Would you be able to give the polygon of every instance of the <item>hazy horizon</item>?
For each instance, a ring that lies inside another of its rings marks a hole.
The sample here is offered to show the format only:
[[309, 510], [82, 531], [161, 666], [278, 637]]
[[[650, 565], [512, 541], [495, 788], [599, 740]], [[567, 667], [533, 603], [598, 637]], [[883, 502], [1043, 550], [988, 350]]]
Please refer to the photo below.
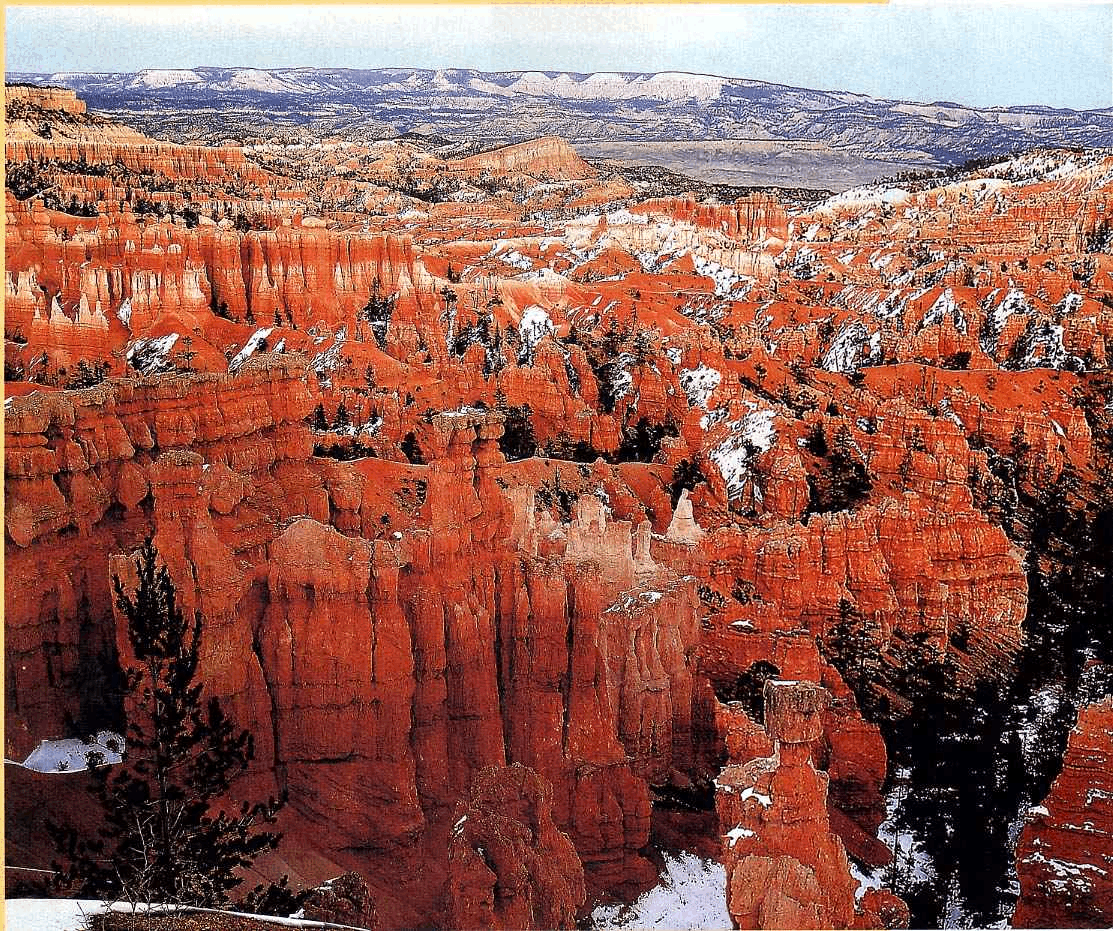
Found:
[[942, 101], [977, 107], [1032, 105], [1086, 110], [1113, 107], [1113, 3], [1078, 2], [1053, 5], [895, 2], [888, 5], [706, 6], [577, 5], [165, 7], [9, 7], [6, 12], [6, 71], [10, 73], [115, 72], [183, 68], [405, 68], [445, 70], [649, 73], [671, 71], [749, 79], [803, 88], [930, 103]]

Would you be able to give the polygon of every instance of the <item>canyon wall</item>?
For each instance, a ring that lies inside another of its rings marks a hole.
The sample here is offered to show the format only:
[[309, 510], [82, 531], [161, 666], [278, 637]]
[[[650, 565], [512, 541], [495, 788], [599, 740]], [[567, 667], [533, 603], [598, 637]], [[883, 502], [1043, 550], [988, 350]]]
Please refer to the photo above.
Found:
[[1062, 770], [1044, 802], [1030, 809], [1017, 848], [1017, 870], [1020, 886], [1020, 895], [1012, 923], [1015, 928], [1044, 927], [1078, 928], [1107, 926], [1113, 918], [1113, 832], [1109, 831], [1113, 802], [1113, 697], [1083, 707], [1070, 735]]

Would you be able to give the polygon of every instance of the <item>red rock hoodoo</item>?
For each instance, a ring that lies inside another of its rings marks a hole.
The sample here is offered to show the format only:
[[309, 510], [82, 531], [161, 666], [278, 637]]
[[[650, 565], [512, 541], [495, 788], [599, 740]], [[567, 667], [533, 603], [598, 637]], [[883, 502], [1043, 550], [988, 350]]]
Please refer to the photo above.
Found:
[[[724, 838], [723, 855], [727, 870], [727, 902], [736, 928], [803, 928], [908, 927], [908, 912], [889, 891], [872, 892], [859, 909], [844, 845], [831, 830], [827, 809], [828, 776], [816, 770], [811, 762], [812, 747], [823, 735], [823, 714], [830, 698], [825, 689], [812, 683], [770, 679], [764, 684], [765, 730], [773, 744], [773, 756], [727, 765], [716, 781], [716, 803]], [[884, 924], [877, 913], [879, 908], [885, 911]]]

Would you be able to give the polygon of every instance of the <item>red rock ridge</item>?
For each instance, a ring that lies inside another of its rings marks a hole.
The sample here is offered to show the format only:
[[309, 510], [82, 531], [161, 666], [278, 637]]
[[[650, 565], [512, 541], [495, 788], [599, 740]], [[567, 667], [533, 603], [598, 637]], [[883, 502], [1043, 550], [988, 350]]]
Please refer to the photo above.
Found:
[[1011, 923], [1016, 928], [1058, 927], [1063, 928], [1106, 927], [1113, 923], [1113, 697], [1082, 707], [1070, 736], [1061, 772], [1044, 802], [1030, 810], [1017, 847], [1017, 871], [1021, 893]]
[[593, 177], [597, 173], [575, 151], [564, 139], [556, 136], [547, 136], [508, 146], [449, 162], [449, 169], [464, 172], [481, 171], [485, 169], [503, 172], [519, 172], [537, 177], [558, 180], [575, 180]]

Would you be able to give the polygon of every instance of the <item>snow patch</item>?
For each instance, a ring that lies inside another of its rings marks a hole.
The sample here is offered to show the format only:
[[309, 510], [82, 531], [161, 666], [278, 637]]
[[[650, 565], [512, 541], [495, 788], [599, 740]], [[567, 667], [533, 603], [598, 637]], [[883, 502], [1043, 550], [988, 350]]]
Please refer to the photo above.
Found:
[[723, 266], [712, 260], [704, 258], [693, 253], [692, 257], [694, 268], [699, 275], [711, 278], [714, 285], [714, 291], [717, 297], [724, 298], [728, 297], [741, 279], [739, 275], [732, 270]]
[[20, 765], [26, 769], [41, 773], [63, 773], [84, 771], [89, 768], [89, 756], [93, 754], [96, 765], [120, 764], [125, 744], [124, 737], [111, 731], [102, 730], [89, 740], [74, 738], [43, 740]]
[[[1032, 309], [1023, 290], [1015, 288], [1010, 288], [1004, 297], [988, 316], [979, 340], [982, 350], [991, 356], [995, 354], [999, 347], [999, 338], [1009, 318], [1015, 314], [1029, 314]], [[1000, 291], [991, 292], [990, 299], [994, 298]]]
[[733, 925], [726, 905], [726, 878], [724, 866], [714, 860], [703, 858], [687, 851], [678, 854], [664, 853], [665, 868], [657, 885], [643, 894], [633, 904], [597, 906], [592, 912], [587, 927], [593, 931], [622, 931], [636, 929], [661, 928], [676, 931], [713, 928], [729, 928]]
[[690, 407], [698, 407], [706, 410], [708, 401], [711, 395], [721, 382], [721, 372], [702, 364], [697, 369], [682, 369], [679, 378], [680, 384], [688, 398]]
[[966, 334], [966, 321], [956, 302], [951, 288], [946, 288], [939, 296], [925, 314], [921, 322], [921, 328], [942, 324], [946, 319], [950, 319], [958, 332]]
[[231, 374], [237, 372], [248, 359], [259, 350], [273, 331], [273, 328], [260, 328], [254, 332], [237, 355], [229, 363], [228, 370]]
[[534, 352], [537, 344], [546, 336], [556, 331], [551, 319], [546, 311], [540, 307], [535, 305], [526, 309], [519, 324], [519, 337], [521, 346], [518, 356], [518, 364], [523, 365], [532, 365]]
[[729, 423], [730, 434], [710, 451], [709, 458], [716, 464], [726, 484], [729, 500], [735, 500], [741, 496], [750, 477], [753, 459], [759, 454], [766, 452], [772, 447], [776, 436], [774, 423], [775, 413], [772, 409], [762, 409], [752, 402], [745, 402], [750, 410], [743, 418]]
[[757, 801], [763, 807], [768, 808], [772, 806], [772, 800], [771, 796], [757, 792], [753, 787], [749, 787], [740, 794], [740, 801], [744, 802], [751, 798]]
[[822, 361], [822, 367], [827, 371], [845, 374], [856, 373], [863, 364], [874, 364], [881, 360], [880, 332], [869, 333], [864, 324], [859, 321], [855, 321], [842, 329], [832, 342]]
[[313, 359], [310, 366], [316, 374], [322, 385], [331, 386], [332, 374], [340, 369], [341, 351], [346, 340], [346, 327], [341, 327], [336, 336], [332, 345], [327, 349], [316, 355]]
[[167, 372], [174, 368], [169, 359], [170, 353], [179, 338], [179, 334], [172, 333], [162, 337], [142, 339], [136, 341], [127, 349], [126, 358], [129, 364], [138, 371], [145, 375], [149, 375]]
[[756, 836], [754, 832], [739, 826], [734, 828], [724, 836], [729, 842], [729, 847], [733, 848], [738, 840], [749, 838]]

